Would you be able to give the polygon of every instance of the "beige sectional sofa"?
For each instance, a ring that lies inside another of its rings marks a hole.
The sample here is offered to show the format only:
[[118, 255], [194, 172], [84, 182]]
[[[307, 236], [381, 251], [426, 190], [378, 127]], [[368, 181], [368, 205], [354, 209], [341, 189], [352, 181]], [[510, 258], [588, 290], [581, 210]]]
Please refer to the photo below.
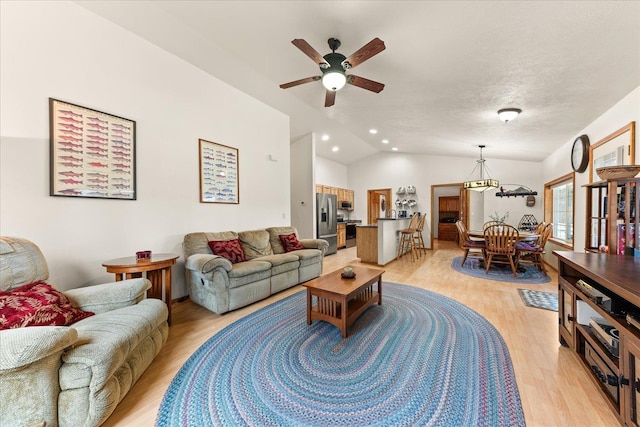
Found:
[[[190, 298], [198, 304], [218, 314], [234, 310], [265, 298], [273, 294], [317, 277], [321, 274], [324, 255], [328, 247], [328, 241], [321, 239], [305, 239], [299, 240], [304, 249], [285, 252], [279, 236], [293, 233], [297, 234], [295, 227], [272, 227], [264, 229], [247, 231], [201, 232], [191, 233], [184, 236], [183, 247], [185, 260], [186, 280], [190, 293]], [[228, 259], [213, 254], [209, 246], [209, 241], [224, 241], [238, 239], [246, 257], [247, 261], [232, 264]]]

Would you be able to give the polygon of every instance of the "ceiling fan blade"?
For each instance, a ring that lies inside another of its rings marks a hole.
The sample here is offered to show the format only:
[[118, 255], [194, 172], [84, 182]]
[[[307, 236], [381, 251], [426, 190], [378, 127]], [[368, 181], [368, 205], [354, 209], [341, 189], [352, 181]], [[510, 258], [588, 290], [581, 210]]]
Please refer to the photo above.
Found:
[[280, 85], [280, 88], [285, 89], [302, 84], [320, 80], [321, 76], [312, 76], [314, 77], [309, 77], [294, 81], [283, 84]]
[[383, 51], [386, 47], [383, 41], [378, 38], [375, 38], [343, 61], [343, 65], [347, 61], [352, 69], [353, 68], [377, 54]]
[[328, 90], [326, 91], [325, 106], [325, 107], [329, 107], [334, 105], [335, 101], [336, 93], [336, 91]]
[[327, 61], [323, 58], [324, 57], [320, 54], [310, 45], [303, 39], [295, 39], [291, 42], [297, 47], [317, 64], [319, 65], [323, 63], [329, 65]]
[[370, 91], [377, 93], [381, 92], [385, 86], [384, 84], [351, 74], [347, 76], [347, 83]]

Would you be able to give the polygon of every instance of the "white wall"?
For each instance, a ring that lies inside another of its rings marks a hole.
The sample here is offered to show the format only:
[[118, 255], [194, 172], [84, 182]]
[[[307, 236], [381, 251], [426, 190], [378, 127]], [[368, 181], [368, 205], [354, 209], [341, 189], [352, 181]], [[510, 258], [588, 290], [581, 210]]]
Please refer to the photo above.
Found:
[[[355, 190], [355, 206], [354, 217], [366, 218], [366, 195], [368, 189], [392, 188], [394, 193], [400, 186], [415, 185], [418, 193], [414, 196], [419, 204], [413, 209], [431, 217], [431, 185], [463, 182], [475, 165], [475, 158], [463, 159], [454, 157], [392, 153], [379, 153], [349, 166], [349, 186]], [[509, 222], [517, 225], [524, 214], [533, 214], [540, 222], [543, 211], [542, 201], [543, 185], [541, 171], [541, 163], [509, 160], [497, 160], [485, 156], [493, 178], [497, 179], [502, 183], [523, 184], [538, 192], [535, 207], [526, 207], [525, 198], [496, 198], [494, 190], [483, 193], [484, 201], [484, 218], [496, 211], [502, 214], [510, 212]], [[431, 231], [429, 222], [426, 222], [424, 235], [428, 237]], [[431, 241], [427, 238], [426, 245], [431, 248]]]
[[316, 202], [315, 193], [315, 182], [314, 178], [315, 172], [315, 142], [313, 135], [309, 134], [294, 142], [291, 146], [291, 224], [296, 227], [301, 238], [314, 238], [316, 234], [315, 217], [315, 206]]
[[316, 167], [315, 174], [316, 172], [315, 180], [316, 184], [319, 184], [342, 188], [348, 188], [348, 167], [344, 165], [322, 157], [316, 156]]
[[[570, 159], [570, 154], [574, 139], [579, 136], [585, 134], [589, 137], [591, 146], [632, 121], [636, 121], [636, 134], [640, 123], [640, 87], [638, 87], [613, 106], [606, 112], [575, 135], [571, 140], [567, 141], [542, 162], [542, 173], [544, 182], [549, 182], [572, 171]], [[574, 232], [574, 251], [580, 252], [584, 251], [586, 236], [586, 190], [583, 185], [589, 183], [589, 174], [588, 169], [583, 173], [575, 173]], [[557, 258], [552, 254], [552, 250], [568, 250], [551, 243], [544, 259], [553, 266], [557, 266]], [[640, 164], [640, 146], [636, 135], [635, 156], [635, 164]]]
[[[26, 237], [40, 246], [48, 261], [52, 283], [63, 289], [114, 280], [100, 264], [106, 260], [134, 254], [138, 250], [181, 253], [183, 234], [196, 231], [241, 230], [290, 224], [289, 122], [288, 117], [77, 5], [67, 2], [1, 2], [0, 63], [0, 234]], [[48, 97], [59, 99], [137, 121], [137, 201], [49, 197], [49, 146]], [[240, 205], [199, 204], [198, 165], [198, 138], [239, 148]], [[173, 270], [173, 298], [185, 295], [183, 259]], [[271, 153], [279, 162], [268, 161]]]

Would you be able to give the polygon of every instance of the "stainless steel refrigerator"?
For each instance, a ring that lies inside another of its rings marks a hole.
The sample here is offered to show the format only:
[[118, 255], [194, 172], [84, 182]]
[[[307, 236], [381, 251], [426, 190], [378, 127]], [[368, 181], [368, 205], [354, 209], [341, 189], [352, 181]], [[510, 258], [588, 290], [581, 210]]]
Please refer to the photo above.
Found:
[[326, 255], [337, 253], [337, 196], [335, 195], [320, 193], [316, 193], [317, 225], [317, 238], [327, 240], [329, 245]]

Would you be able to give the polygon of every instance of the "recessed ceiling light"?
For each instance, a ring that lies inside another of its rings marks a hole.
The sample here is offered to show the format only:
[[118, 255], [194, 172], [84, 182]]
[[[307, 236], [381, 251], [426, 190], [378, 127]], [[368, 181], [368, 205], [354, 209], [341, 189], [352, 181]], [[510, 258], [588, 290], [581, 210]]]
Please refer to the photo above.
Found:
[[375, 129], [370, 129], [369, 132], [371, 134], [376, 134], [379, 132]]
[[323, 134], [321, 138], [323, 142], [324, 141], [328, 141], [330, 139], [329, 135], [325, 134]]
[[388, 144], [389, 142], [389, 140], [387, 139], [383, 139], [382, 142], [384, 144]]
[[397, 147], [393, 147], [392, 150], [394, 151], [398, 151], [398, 148]]
[[334, 152], [335, 152], [339, 151], [339, 147], [335, 146], [332, 148], [333, 153]]

